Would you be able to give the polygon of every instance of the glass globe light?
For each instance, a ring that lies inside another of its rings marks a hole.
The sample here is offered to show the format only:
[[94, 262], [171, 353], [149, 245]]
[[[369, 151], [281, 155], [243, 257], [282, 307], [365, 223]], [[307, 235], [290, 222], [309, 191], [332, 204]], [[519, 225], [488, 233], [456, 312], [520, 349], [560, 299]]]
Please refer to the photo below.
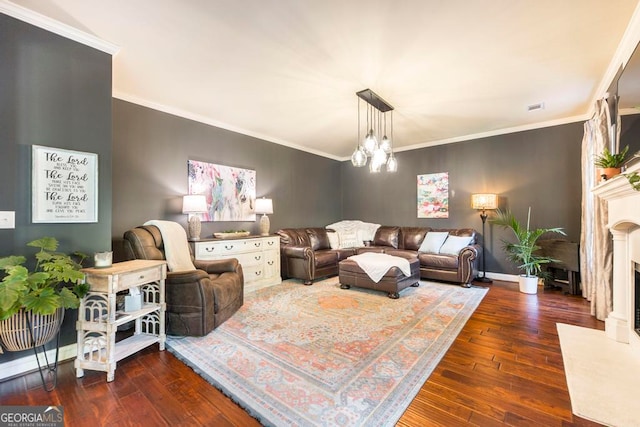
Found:
[[382, 148], [378, 147], [374, 152], [372, 156], [372, 162], [374, 162], [377, 164], [382, 165], [386, 163], [387, 161], [387, 155]]
[[358, 146], [354, 152], [351, 157], [351, 159], [353, 166], [358, 167], [362, 167], [366, 165], [367, 160], [367, 156], [362, 147], [362, 146], [358, 145]]
[[385, 135], [384, 135], [381, 141], [379, 146], [384, 152], [388, 154], [391, 153], [392, 149], [391, 140]]
[[397, 160], [393, 154], [392, 153], [387, 162], [387, 172], [388, 172], [392, 173], [397, 172], [398, 167], [398, 163]]
[[364, 150], [368, 156], [374, 153], [378, 146], [377, 140], [374, 134], [372, 129], [371, 129], [365, 138], [363, 146]]

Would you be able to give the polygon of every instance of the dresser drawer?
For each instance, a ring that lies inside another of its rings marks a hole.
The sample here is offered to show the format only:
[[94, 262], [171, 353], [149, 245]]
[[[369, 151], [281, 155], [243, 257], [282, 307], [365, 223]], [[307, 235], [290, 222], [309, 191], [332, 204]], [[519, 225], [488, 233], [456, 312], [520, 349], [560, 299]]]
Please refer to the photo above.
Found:
[[247, 283], [258, 281], [264, 279], [264, 269], [262, 265], [256, 265], [252, 266], [248, 266], [246, 269], [243, 265], [243, 272], [246, 284]]
[[250, 252], [261, 251], [263, 244], [262, 240], [258, 239], [248, 239], [244, 240], [232, 240], [224, 241], [202, 242], [195, 242], [195, 253], [196, 259], [215, 259], [215, 257], [232, 257], [237, 254]]
[[274, 250], [279, 249], [280, 240], [280, 236], [272, 236], [268, 237], [263, 240], [264, 250]]
[[243, 270], [244, 269], [249, 266], [258, 265], [262, 266], [264, 263], [264, 254], [261, 252], [254, 252], [256, 253], [251, 253], [237, 254], [232, 257], [238, 259], [239, 263], [243, 266]]

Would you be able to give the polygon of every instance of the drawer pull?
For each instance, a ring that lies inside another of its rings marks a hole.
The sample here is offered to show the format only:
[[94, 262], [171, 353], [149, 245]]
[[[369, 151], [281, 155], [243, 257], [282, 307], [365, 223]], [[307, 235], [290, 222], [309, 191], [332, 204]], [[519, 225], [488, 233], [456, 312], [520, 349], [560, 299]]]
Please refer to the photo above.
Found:
[[145, 276], [144, 275], [140, 275], [139, 278], [140, 280], [141, 278], [141, 280], [145, 278]]
[[261, 260], [261, 256], [256, 256], [253, 258], [257, 261]]
[[257, 271], [255, 272], [256, 276], [260, 276], [262, 272], [261, 271]]
[[225, 249], [228, 250], [232, 250], [234, 247], [234, 245], [225, 245]]
[[255, 242], [254, 245], [257, 249], [258, 248], [261, 246], [260, 242]]
[[216, 247], [205, 247], [205, 250], [208, 252], [213, 252], [215, 248]]
[[267, 244], [271, 246], [275, 243], [273, 241], [271, 241], [267, 242]]
[[270, 265], [270, 266], [274, 264], [274, 261], [268, 261], [268, 265]]

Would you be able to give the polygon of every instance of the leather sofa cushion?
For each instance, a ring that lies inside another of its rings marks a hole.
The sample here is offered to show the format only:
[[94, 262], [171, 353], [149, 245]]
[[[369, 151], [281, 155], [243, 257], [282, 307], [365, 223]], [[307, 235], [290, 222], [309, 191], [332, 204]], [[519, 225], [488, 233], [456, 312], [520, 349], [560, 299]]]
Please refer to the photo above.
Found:
[[407, 250], [412, 250], [417, 251], [420, 247], [421, 244], [424, 239], [426, 234], [429, 230], [429, 228], [423, 227], [401, 227], [401, 234], [402, 244], [400, 247]]
[[392, 247], [398, 250], [400, 227], [394, 226], [380, 226], [376, 232], [373, 243], [374, 246], [387, 246]]
[[429, 254], [425, 253], [419, 253], [418, 258], [420, 262], [421, 267], [441, 269], [449, 269], [454, 270], [458, 268], [459, 257], [454, 255]]
[[287, 228], [276, 231], [280, 238], [281, 246], [285, 246], [289, 245], [294, 246], [310, 246], [309, 238], [308, 234], [305, 229], [293, 228]]
[[406, 258], [406, 259], [417, 258], [417, 254], [416, 252], [411, 250], [395, 249], [389, 248], [384, 251], [384, 253], [392, 256], [396, 256]]
[[320, 250], [318, 251], [314, 251], [314, 259], [316, 267], [323, 267], [335, 264], [338, 262], [338, 251], [334, 250]]
[[307, 228], [306, 231], [309, 237], [310, 246], [314, 251], [318, 250], [327, 249], [331, 249], [330, 241], [325, 228]]
[[350, 248], [346, 249], [342, 249], [336, 250], [337, 255], [339, 261], [347, 258], [351, 256], [356, 254], [356, 250], [353, 248]]

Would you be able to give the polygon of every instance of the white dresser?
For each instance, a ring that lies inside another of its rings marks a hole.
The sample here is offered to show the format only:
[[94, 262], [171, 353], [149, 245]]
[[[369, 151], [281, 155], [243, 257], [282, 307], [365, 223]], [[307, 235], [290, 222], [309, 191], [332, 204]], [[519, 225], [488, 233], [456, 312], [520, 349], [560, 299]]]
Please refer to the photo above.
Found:
[[261, 288], [281, 283], [280, 268], [280, 247], [279, 236], [250, 236], [245, 238], [231, 239], [204, 239], [192, 242], [196, 260], [214, 260], [232, 258], [236, 258], [242, 266], [245, 282], [245, 294]]

